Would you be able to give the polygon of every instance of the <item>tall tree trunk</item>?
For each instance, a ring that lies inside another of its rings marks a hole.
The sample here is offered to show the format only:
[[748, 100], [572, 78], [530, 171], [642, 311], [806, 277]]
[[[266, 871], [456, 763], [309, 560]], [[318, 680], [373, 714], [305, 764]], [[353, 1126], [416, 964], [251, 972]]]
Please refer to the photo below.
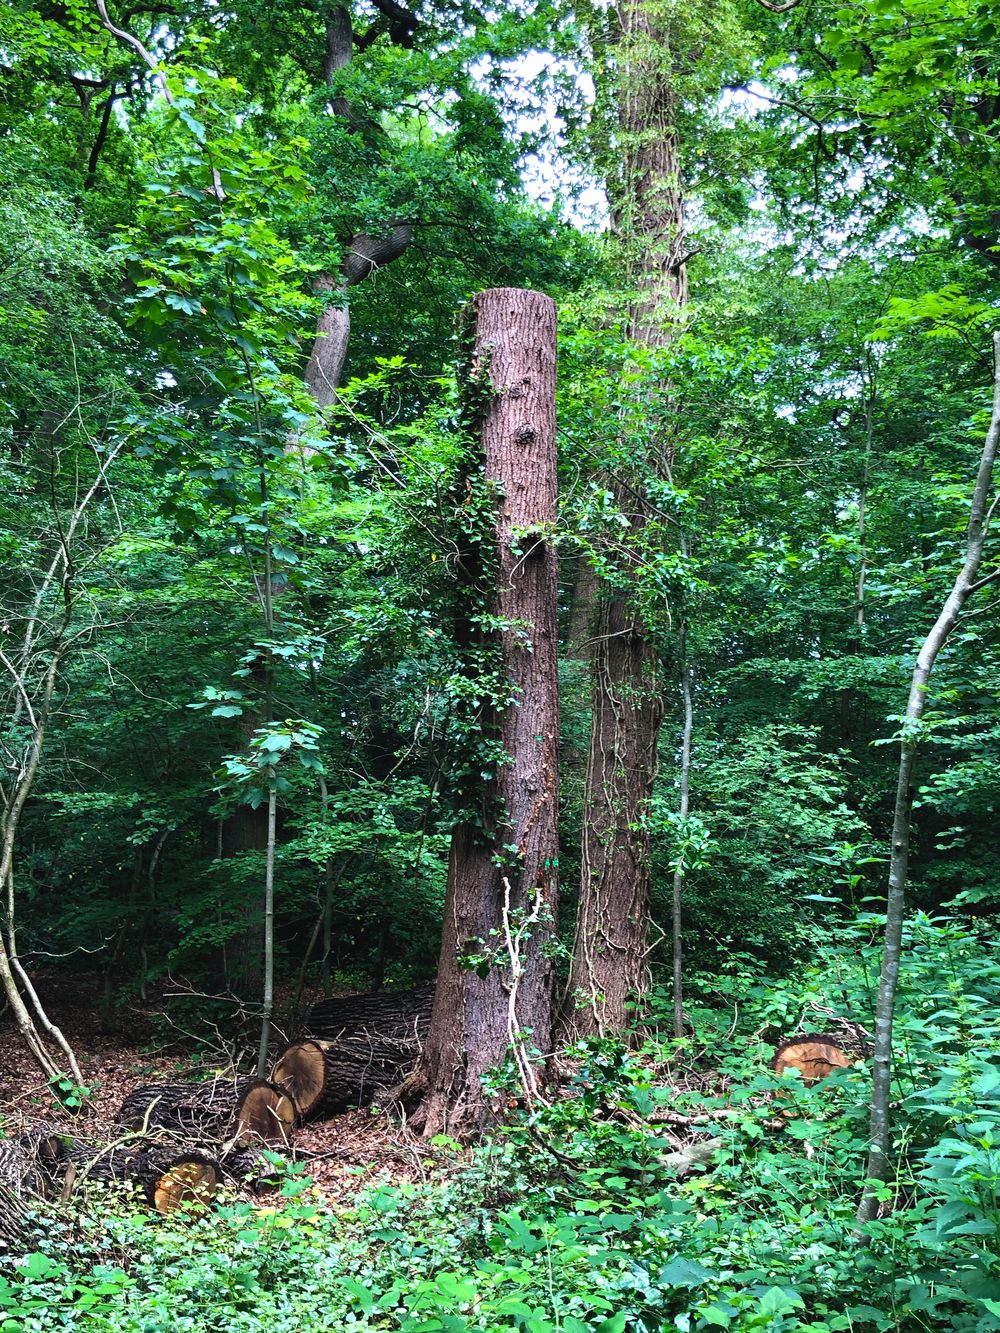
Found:
[[[406, 221], [395, 221], [378, 236], [360, 232], [351, 237], [337, 274], [319, 274], [314, 283], [315, 292], [329, 301], [318, 314], [313, 345], [303, 373], [304, 382], [319, 409], [327, 408], [334, 402], [342, 382], [350, 336], [348, 291], [406, 252], [412, 241], [412, 226]], [[243, 906], [246, 924], [231, 949], [233, 990], [243, 998], [259, 995], [262, 980], [263, 924], [261, 894], [254, 890]], [[333, 7], [326, 21], [322, 74], [325, 84], [332, 85], [338, 72], [351, 63], [354, 47], [353, 25], [347, 7]], [[244, 805], [227, 819], [223, 839], [223, 856], [230, 857], [249, 850], [266, 850], [268, 843], [266, 807], [254, 809]], [[362, 122], [342, 95], [331, 99], [332, 113], [358, 127]], [[248, 743], [261, 719], [257, 714], [247, 714], [244, 721], [244, 744]], [[285, 585], [270, 586], [269, 598], [279, 597]], [[302, 448], [296, 437], [288, 441], [288, 448]]]
[[859, 1227], [874, 1218], [877, 1204], [877, 1182], [888, 1180], [891, 1165], [889, 1158], [890, 1128], [889, 1102], [892, 1061], [892, 1041], [895, 997], [900, 965], [910, 839], [911, 785], [922, 719], [926, 705], [931, 674], [937, 657], [959, 620], [965, 602], [976, 589], [997, 576], [996, 572], [977, 582], [985, 544], [987, 507], [1000, 438], [1000, 333], [993, 334], [994, 390], [992, 415], [979, 466], [968, 523], [965, 561], [933, 626], [922, 645], [915, 664], [902, 729], [888, 881], [885, 937], [876, 1012], [866, 1185], [857, 1214]]
[[[394, 221], [381, 235], [373, 236], [361, 231], [352, 237], [336, 274], [322, 274], [315, 281], [314, 288], [317, 293], [330, 299], [317, 318], [316, 336], [304, 376], [306, 384], [320, 408], [328, 407], [334, 402], [343, 377], [350, 336], [350, 314], [348, 291], [406, 252], [412, 242], [412, 227], [407, 221]], [[326, 21], [326, 46], [323, 63], [323, 77], [326, 85], [333, 85], [339, 72], [351, 63], [354, 50], [354, 37], [351, 17], [347, 7], [336, 7]], [[334, 114], [359, 130], [364, 122], [344, 97], [337, 95], [331, 103]], [[377, 122], [370, 122], [369, 127], [377, 132]]]
[[[556, 313], [552, 299], [534, 292], [503, 288], [480, 293], [470, 306], [474, 327], [473, 376], [490, 393], [481, 420], [486, 484], [497, 495], [495, 521], [497, 588], [492, 609], [503, 624], [499, 634], [500, 675], [510, 691], [495, 720], [495, 738], [503, 755], [485, 793], [483, 826], [466, 817], [453, 829], [442, 942], [430, 1031], [411, 1087], [423, 1096], [412, 1121], [427, 1135], [443, 1132], [464, 1137], [479, 1131], [498, 1104], [483, 1086], [483, 1077], [512, 1052], [526, 1097], [534, 1097], [551, 1046], [553, 966], [550, 950], [557, 904], [558, 722], [557, 643], [557, 561], [551, 533], [556, 517], [555, 373]], [[463, 612], [471, 621], [483, 608], [471, 607]]]
[[[585, 795], [584, 836], [577, 924], [563, 1021], [568, 1038], [620, 1032], [627, 1026], [626, 998], [646, 992], [650, 885], [650, 845], [645, 818], [654, 783], [662, 710], [658, 649], [650, 639], [634, 594], [604, 587], [593, 654], [593, 708]], [[630, 284], [639, 293], [629, 312], [630, 337], [650, 347], [664, 346], [672, 338], [687, 299], [682, 189], [670, 47], [659, 27], [660, 0], [630, 0], [620, 8], [621, 30], [615, 45], [618, 113], [618, 167], [609, 180], [614, 226], [624, 247]], [[647, 522], [640, 478], [635, 486], [617, 484], [619, 502], [635, 529]]]

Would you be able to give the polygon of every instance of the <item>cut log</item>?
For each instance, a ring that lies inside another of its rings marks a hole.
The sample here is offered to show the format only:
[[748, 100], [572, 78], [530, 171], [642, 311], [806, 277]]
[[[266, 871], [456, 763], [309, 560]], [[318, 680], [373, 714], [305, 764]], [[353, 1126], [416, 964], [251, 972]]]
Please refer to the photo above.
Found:
[[391, 1033], [413, 1029], [426, 1033], [433, 1001], [433, 986], [407, 990], [385, 991], [327, 999], [317, 1003], [309, 1010], [304, 1027], [304, 1035], [334, 1041], [344, 1033], [362, 1029], [380, 1033]]
[[37, 1248], [37, 1234], [41, 1231], [39, 1211], [40, 1201], [0, 1179], [0, 1258], [21, 1255]]
[[429, 989], [378, 993], [324, 1001], [312, 1008], [307, 1019], [309, 1035], [287, 1046], [275, 1061], [273, 1081], [289, 1093], [302, 1120], [309, 1120], [370, 1101], [378, 1091], [397, 1085], [415, 1064], [429, 1026], [433, 992]]
[[393, 1038], [366, 1031], [354, 1031], [330, 1042], [309, 1038], [292, 1043], [280, 1054], [273, 1071], [273, 1080], [286, 1090], [296, 1107], [301, 1121], [313, 1120], [350, 1107], [360, 1106], [370, 1101], [379, 1091], [396, 1085], [414, 1065], [419, 1055], [421, 1037]]
[[259, 1196], [271, 1195], [281, 1187], [281, 1168], [269, 1162], [263, 1153], [254, 1147], [234, 1148], [221, 1159], [224, 1174], [228, 1183], [238, 1189], [245, 1189]]
[[48, 1193], [48, 1182], [31, 1149], [17, 1140], [1, 1140], [0, 1145], [0, 1181], [5, 1187], [6, 1193], [23, 1197], [40, 1197]]
[[274, 1065], [273, 1080], [291, 1095], [302, 1121], [368, 1102], [377, 1092], [397, 1085], [415, 1064], [430, 1024], [433, 991], [432, 987], [400, 991], [385, 991], [325, 1000], [313, 1006], [306, 1019], [306, 1036], [285, 1048]]
[[295, 1117], [294, 1107], [283, 1090], [264, 1080], [252, 1079], [239, 1084], [226, 1080], [203, 1083], [148, 1085], [135, 1089], [124, 1101], [117, 1115], [118, 1122], [135, 1129], [178, 1136], [192, 1143], [220, 1143], [232, 1141], [243, 1147], [259, 1143], [284, 1147], [289, 1145]]
[[138, 1178], [147, 1198], [158, 1213], [166, 1215], [188, 1202], [206, 1205], [223, 1181], [223, 1173], [219, 1164], [202, 1154], [192, 1152], [178, 1155], [172, 1150], [158, 1149], [143, 1154]]
[[805, 1034], [788, 1039], [777, 1046], [772, 1061], [772, 1070], [779, 1075], [789, 1068], [798, 1069], [806, 1086], [811, 1086], [828, 1076], [833, 1069], [850, 1067], [853, 1062], [837, 1038], [828, 1034]]
[[178, 1151], [177, 1147], [160, 1145], [135, 1147], [125, 1145], [103, 1146], [92, 1141], [75, 1139], [68, 1150], [77, 1168], [77, 1186], [82, 1187], [89, 1181], [124, 1184], [137, 1188], [149, 1205], [162, 1215], [167, 1215], [186, 1203], [207, 1204], [223, 1182], [223, 1170], [217, 1161], [201, 1151]]
[[65, 1197], [71, 1191], [75, 1174], [75, 1168], [67, 1148], [74, 1136], [72, 1132], [63, 1131], [55, 1126], [43, 1123], [34, 1126], [23, 1132], [17, 1142], [43, 1180], [43, 1192], [50, 1197]]

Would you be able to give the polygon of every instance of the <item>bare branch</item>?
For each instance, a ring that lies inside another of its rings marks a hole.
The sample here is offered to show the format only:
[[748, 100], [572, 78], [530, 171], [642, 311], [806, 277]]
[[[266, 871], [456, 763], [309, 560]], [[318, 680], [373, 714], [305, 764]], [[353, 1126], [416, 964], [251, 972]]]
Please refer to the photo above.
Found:
[[94, 0], [103, 27], [115, 38], [135, 51], [154, 75], [168, 104], [173, 104], [173, 98], [159, 64], [138, 38], [126, 30], [115, 25], [109, 17], [105, 0]]

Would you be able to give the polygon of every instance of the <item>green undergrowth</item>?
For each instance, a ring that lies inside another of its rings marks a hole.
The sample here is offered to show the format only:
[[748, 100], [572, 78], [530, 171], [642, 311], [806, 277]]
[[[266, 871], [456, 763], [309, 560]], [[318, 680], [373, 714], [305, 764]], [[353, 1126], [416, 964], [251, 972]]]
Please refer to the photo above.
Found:
[[[368, 1187], [350, 1209], [334, 1208], [315, 1193], [302, 1169], [291, 1169], [269, 1208], [230, 1199], [203, 1216], [156, 1221], [123, 1205], [42, 1237], [37, 1253], [1, 1269], [1, 1333], [78, 1329], [104, 1333], [303, 1333], [337, 1329], [462, 1330], [589, 1333], [659, 1330], [933, 1330], [983, 1333], [1000, 1328], [1000, 960], [996, 944], [960, 922], [919, 918], [910, 925], [900, 995], [895, 1102], [897, 1176], [863, 1246], [853, 1233], [864, 1158], [868, 1077], [864, 1062], [809, 1090], [791, 1073], [778, 1080], [768, 1072], [766, 1038], [778, 1032], [830, 1029], [834, 1017], [868, 1023], [877, 965], [877, 918], [864, 918], [838, 928], [836, 943], [793, 981], [770, 981], [744, 965], [691, 1006], [698, 1036], [682, 1044], [660, 1039], [631, 1054], [608, 1042], [582, 1047], [569, 1095], [506, 1128], [467, 1159], [444, 1142], [434, 1148], [445, 1161], [424, 1184]], [[677, 1132], [721, 1139], [710, 1166], [679, 1179], [665, 1157], [677, 1148]], [[710, 1118], [682, 1131], [656, 1121], [663, 1113]]]

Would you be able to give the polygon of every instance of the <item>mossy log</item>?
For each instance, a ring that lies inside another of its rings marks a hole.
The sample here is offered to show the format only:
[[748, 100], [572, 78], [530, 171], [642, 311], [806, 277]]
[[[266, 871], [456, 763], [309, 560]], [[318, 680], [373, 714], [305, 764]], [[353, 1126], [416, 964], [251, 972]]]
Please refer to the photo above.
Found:
[[811, 1086], [828, 1076], [834, 1068], [846, 1068], [852, 1065], [853, 1059], [845, 1050], [838, 1038], [827, 1034], [803, 1034], [785, 1040], [776, 1047], [772, 1062], [772, 1070], [779, 1075], [789, 1068], [797, 1069], [806, 1085]]
[[378, 993], [324, 1001], [314, 1006], [307, 1017], [307, 1035], [287, 1046], [276, 1059], [272, 1079], [290, 1095], [302, 1120], [315, 1119], [371, 1100], [378, 1091], [398, 1084], [415, 1063], [429, 1027], [433, 991], [429, 989]]
[[123, 1102], [116, 1118], [120, 1124], [149, 1133], [172, 1135], [192, 1144], [232, 1143], [238, 1146], [266, 1145], [284, 1147], [290, 1143], [295, 1116], [294, 1107], [285, 1092], [266, 1080], [252, 1079], [240, 1083], [220, 1079], [213, 1082], [145, 1085], [134, 1090]]

